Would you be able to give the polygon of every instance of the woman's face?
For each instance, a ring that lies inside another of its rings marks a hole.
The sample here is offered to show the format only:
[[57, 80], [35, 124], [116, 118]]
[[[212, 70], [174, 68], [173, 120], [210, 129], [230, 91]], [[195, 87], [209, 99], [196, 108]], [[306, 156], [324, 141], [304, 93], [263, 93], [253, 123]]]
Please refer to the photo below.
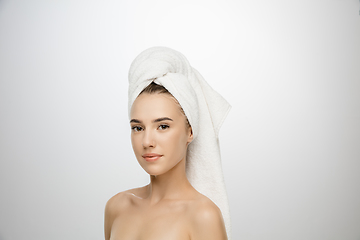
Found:
[[185, 158], [188, 143], [192, 141], [193, 138], [191, 130], [187, 125], [185, 116], [182, 114], [178, 105], [170, 95], [154, 93], [155, 94], [141, 93], [133, 103], [130, 114], [131, 118], [130, 122], [131, 126], [131, 139], [134, 152], [139, 163], [146, 172], [151, 175], [160, 175], [168, 171]]

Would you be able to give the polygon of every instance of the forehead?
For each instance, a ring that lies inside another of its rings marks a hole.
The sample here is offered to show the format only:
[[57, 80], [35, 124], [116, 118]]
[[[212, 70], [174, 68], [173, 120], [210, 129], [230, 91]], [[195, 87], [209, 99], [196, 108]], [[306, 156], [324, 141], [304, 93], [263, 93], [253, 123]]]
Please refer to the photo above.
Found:
[[142, 119], [155, 119], [161, 117], [170, 117], [174, 118], [179, 117], [185, 117], [181, 113], [180, 108], [176, 102], [174, 98], [167, 94], [163, 94], [155, 93], [156, 94], [143, 93], [137, 97], [133, 104], [131, 108], [130, 115], [131, 118]]

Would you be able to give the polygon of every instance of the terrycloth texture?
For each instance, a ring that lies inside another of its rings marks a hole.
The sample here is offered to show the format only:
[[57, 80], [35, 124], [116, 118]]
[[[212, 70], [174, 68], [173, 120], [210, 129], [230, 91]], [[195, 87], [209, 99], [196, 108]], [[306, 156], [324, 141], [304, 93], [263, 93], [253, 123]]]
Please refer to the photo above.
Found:
[[228, 237], [230, 240], [230, 216], [228, 202], [222, 170], [218, 137], [219, 130], [231, 107], [223, 97], [211, 88], [199, 73], [193, 68], [182, 54], [174, 50], [163, 47], [153, 47], [142, 52], [133, 62], [129, 71], [129, 117], [132, 104], [142, 90], [153, 81], [158, 84], [163, 86], [176, 98], [183, 109], [192, 127], [194, 138], [188, 147], [187, 157], [186, 172], [188, 178], [193, 187], [213, 201], [220, 209], [224, 219]]

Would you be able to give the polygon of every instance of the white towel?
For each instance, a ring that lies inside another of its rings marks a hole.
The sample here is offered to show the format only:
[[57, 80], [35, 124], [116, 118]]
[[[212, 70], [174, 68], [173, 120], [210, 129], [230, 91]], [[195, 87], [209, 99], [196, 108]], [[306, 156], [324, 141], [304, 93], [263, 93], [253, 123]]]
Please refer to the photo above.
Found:
[[163, 86], [176, 98], [183, 109], [192, 127], [194, 138], [188, 147], [186, 167], [186, 173], [190, 182], [195, 189], [209, 198], [219, 207], [222, 213], [224, 220], [228, 238], [230, 240], [230, 217], [228, 201], [223, 177], [218, 136], [219, 130], [231, 107], [225, 99], [220, 94], [213, 90], [198, 72], [192, 68], [186, 58], [180, 53], [169, 48], [161, 47], [153, 47], [144, 51], [136, 57], [131, 66], [129, 72], [129, 117], [131, 106], [141, 91], [153, 81], [158, 84]]

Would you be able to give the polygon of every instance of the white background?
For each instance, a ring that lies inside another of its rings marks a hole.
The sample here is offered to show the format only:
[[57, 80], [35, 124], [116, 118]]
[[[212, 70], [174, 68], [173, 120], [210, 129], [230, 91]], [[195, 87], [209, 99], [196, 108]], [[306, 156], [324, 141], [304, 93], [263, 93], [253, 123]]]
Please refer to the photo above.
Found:
[[39, 239], [63, 240], [67, 239], [103, 239], [103, 212], [106, 201], [117, 192], [147, 184], [148, 177], [138, 164], [132, 152], [127, 114], [127, 72], [131, 62], [143, 49], [158, 45], [167, 46], [182, 52], [207, 81], [230, 102], [233, 107], [220, 132], [223, 167], [230, 203], [233, 228], [233, 239], [260, 240], [360, 240], [360, 20], [358, 0], [283, 0], [161, 1], [31, 0], [1, 0], [0, 6], [0, 240]]

